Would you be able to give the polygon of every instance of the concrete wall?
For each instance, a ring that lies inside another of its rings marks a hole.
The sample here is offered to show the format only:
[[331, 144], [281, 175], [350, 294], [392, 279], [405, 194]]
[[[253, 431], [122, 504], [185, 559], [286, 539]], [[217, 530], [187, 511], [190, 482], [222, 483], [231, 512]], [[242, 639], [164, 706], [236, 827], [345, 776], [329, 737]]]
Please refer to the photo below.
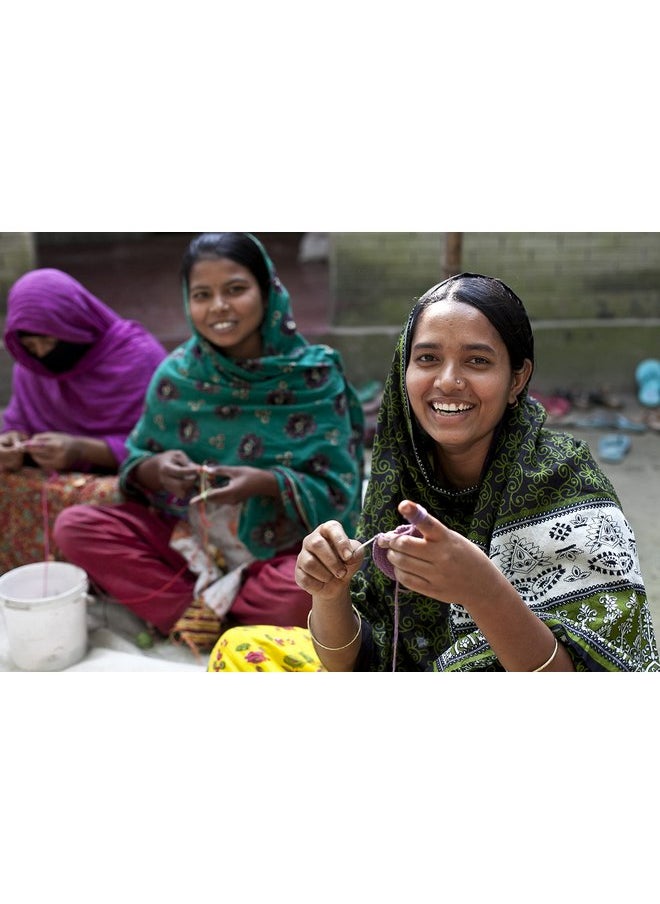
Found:
[[36, 245], [33, 233], [17, 232], [10, 233], [0, 232], [0, 411], [4, 408], [9, 400], [11, 392], [11, 382], [12, 360], [5, 350], [2, 339], [6, 310], [6, 298], [9, 289], [16, 279], [36, 265]]
[[401, 326], [413, 301], [428, 288], [443, 278], [444, 244], [444, 233], [332, 233], [330, 239], [330, 283], [333, 308], [331, 320], [340, 327], [386, 325]]
[[133, 232], [129, 233], [117, 232], [108, 233], [100, 232], [74, 233], [68, 232], [42, 232], [38, 234], [39, 242], [48, 245], [58, 245], [63, 246], [104, 244], [115, 241], [130, 242], [138, 242], [146, 238], [160, 234], [158, 233], [145, 233]]
[[[660, 233], [463, 233], [461, 269], [497, 276], [511, 286], [526, 304], [535, 331], [537, 366], [534, 384], [538, 391], [607, 385], [620, 391], [635, 392], [634, 368], [643, 357], [660, 357]], [[333, 301], [333, 326], [325, 339], [342, 350], [353, 379], [358, 383], [387, 374], [396, 338], [415, 299], [444, 276], [446, 233], [333, 233], [331, 244], [331, 294]]]
[[17, 232], [9, 233], [0, 231], [0, 316], [6, 312], [6, 295], [13, 282], [26, 271], [31, 269], [35, 266], [36, 258], [36, 246], [33, 233]]

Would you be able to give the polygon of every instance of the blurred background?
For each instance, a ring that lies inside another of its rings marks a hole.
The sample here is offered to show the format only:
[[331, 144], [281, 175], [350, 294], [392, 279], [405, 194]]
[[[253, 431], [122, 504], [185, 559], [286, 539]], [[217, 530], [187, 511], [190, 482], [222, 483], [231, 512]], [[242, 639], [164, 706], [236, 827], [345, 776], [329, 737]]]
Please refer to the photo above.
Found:
[[[290, 292], [299, 329], [311, 339], [333, 345], [343, 353], [348, 374], [357, 385], [384, 378], [390, 364], [395, 341], [415, 298], [445, 277], [464, 270], [496, 276], [511, 286], [524, 301], [534, 325], [538, 365], [533, 385], [540, 392], [552, 395], [607, 389], [635, 394], [635, 365], [644, 358], [660, 356], [660, 233], [626, 232], [518, 232], [408, 232], [258, 233]], [[170, 349], [189, 336], [182, 307], [178, 273], [181, 257], [193, 233], [13, 233], [0, 233], [0, 320], [4, 320], [7, 289], [20, 274], [36, 267], [57, 267], [71, 274], [122, 315], [142, 321]], [[10, 365], [0, 347], [0, 408], [8, 398]]]

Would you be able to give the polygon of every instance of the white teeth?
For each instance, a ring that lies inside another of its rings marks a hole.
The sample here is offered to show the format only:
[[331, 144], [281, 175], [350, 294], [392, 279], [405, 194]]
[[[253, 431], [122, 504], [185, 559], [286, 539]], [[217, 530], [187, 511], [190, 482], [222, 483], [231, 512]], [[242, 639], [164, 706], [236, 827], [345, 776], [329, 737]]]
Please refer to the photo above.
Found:
[[212, 325], [212, 329], [216, 331], [225, 331], [229, 329], [233, 326], [233, 322], [220, 322]]
[[449, 403], [444, 404], [438, 403], [432, 403], [432, 407], [436, 412], [445, 413], [455, 413], [469, 411], [473, 406], [463, 404]]

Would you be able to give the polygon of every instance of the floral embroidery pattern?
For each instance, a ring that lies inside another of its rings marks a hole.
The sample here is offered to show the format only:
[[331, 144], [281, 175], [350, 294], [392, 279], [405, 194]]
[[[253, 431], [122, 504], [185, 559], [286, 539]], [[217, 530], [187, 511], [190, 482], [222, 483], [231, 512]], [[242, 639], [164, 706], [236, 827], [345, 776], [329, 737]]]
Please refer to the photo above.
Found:
[[209, 659], [208, 672], [240, 671], [275, 672], [320, 672], [324, 670], [315, 652], [309, 633], [305, 629], [293, 627], [245, 627], [230, 629], [219, 639]]

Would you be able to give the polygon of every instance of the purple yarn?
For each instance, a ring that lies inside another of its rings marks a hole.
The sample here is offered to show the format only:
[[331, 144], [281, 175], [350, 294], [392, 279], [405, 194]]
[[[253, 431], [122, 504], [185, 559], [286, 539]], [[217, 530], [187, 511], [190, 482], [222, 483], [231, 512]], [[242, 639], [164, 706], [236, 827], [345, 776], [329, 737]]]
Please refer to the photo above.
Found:
[[[378, 538], [372, 548], [372, 558], [377, 567], [391, 580], [396, 580], [394, 569], [387, 557], [388, 549], [378, 546]], [[394, 535], [405, 535], [419, 537], [423, 536], [419, 530], [411, 523], [406, 525], [401, 525], [393, 531], [383, 534], [379, 534], [377, 538], [385, 537], [390, 538]], [[426, 514], [424, 511], [424, 515], [415, 519], [419, 522]]]
[[394, 622], [392, 672], [396, 671], [396, 666], [399, 630], [399, 586], [394, 569], [387, 557], [387, 549], [379, 547], [378, 542], [380, 538], [392, 538], [393, 536], [404, 535], [418, 537], [424, 537], [416, 525], [428, 517], [428, 513], [421, 505], [417, 504], [413, 515], [408, 518], [409, 524], [401, 525], [391, 532], [377, 534], [372, 546], [372, 558], [375, 564], [387, 577], [396, 582], [394, 601]]
[[416, 504], [415, 514], [407, 519], [412, 525], [417, 525], [427, 517], [428, 513], [424, 507], [418, 504]]

